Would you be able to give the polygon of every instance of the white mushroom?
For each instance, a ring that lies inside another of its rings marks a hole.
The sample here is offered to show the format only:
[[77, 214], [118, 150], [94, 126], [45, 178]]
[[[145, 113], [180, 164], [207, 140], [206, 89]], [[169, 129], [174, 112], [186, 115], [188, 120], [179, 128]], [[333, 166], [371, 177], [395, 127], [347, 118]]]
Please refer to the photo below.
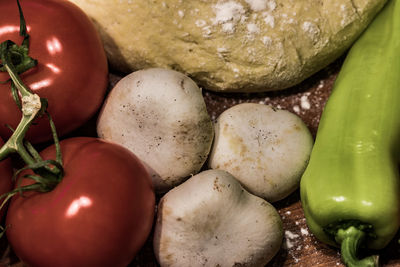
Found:
[[278, 110], [263, 104], [246, 103], [231, 107], [220, 115], [215, 126], [215, 139], [209, 161], [209, 167], [215, 169], [222, 169], [227, 171], [237, 178], [248, 191], [271, 202], [277, 201], [286, 197], [298, 188], [300, 179], [308, 162], [313, 144], [313, 138], [308, 128], [298, 116], [285, 110]]
[[168, 192], [161, 200], [159, 206], [154, 236], [154, 251], [157, 259], [161, 266], [263, 266], [269, 262], [280, 249], [283, 237], [282, 222], [278, 213], [274, 207], [265, 200], [247, 192], [231, 174], [221, 170], [207, 170], [196, 175], [177, 187]]
[[206, 160], [210, 151], [213, 137], [213, 128], [211, 118], [207, 112], [201, 89], [189, 78], [181, 73], [170, 70], [154, 68], [135, 72], [125, 77], [119, 81], [109, 94], [98, 118], [97, 129], [99, 137], [121, 144], [135, 153], [147, 166], [152, 176], [156, 192], [163, 192], [179, 184], [191, 175], [198, 172]]

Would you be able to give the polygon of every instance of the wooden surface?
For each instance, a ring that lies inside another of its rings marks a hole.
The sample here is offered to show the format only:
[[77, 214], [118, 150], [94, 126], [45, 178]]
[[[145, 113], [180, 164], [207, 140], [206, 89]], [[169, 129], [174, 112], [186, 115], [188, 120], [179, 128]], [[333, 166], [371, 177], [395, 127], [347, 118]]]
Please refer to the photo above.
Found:
[[[245, 102], [251, 102], [267, 104], [279, 108], [289, 110], [298, 115], [305, 121], [315, 137], [320, 116], [342, 62], [340, 59], [297, 86], [283, 91], [258, 94], [222, 94], [204, 90], [203, 94], [211, 117], [214, 121], [222, 111], [234, 105]], [[341, 263], [339, 251], [335, 248], [329, 247], [316, 240], [307, 227], [300, 201], [298, 190], [283, 200], [274, 204], [282, 218], [285, 235], [280, 251], [266, 267], [291, 266], [318, 266], [322, 267], [345, 266]], [[400, 235], [398, 235], [387, 248], [379, 252], [381, 266], [400, 266], [400, 247], [399, 243]], [[129, 266], [145, 266], [152, 267], [158, 266], [153, 253], [152, 244], [152, 235], [147, 242]], [[10, 266], [23, 266], [13, 254], [4, 238], [0, 242], [0, 248], [4, 252], [0, 263]], [[92, 136], [96, 135], [95, 130], [95, 116], [89, 123], [71, 135], [81, 135]], [[110, 74], [110, 90], [123, 75]]]

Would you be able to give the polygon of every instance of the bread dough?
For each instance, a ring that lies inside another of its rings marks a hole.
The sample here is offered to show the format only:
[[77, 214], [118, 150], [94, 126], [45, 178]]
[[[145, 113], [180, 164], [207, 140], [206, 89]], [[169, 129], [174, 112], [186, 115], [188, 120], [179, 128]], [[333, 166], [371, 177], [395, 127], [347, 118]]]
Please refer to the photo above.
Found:
[[175, 69], [188, 75], [204, 88], [215, 91], [249, 92], [277, 90], [287, 88], [299, 83], [332, 62], [344, 53], [386, 2], [385, 0], [70, 0], [79, 6], [92, 18], [102, 37], [111, 67], [119, 71], [126, 72], [145, 68], [158, 67]]

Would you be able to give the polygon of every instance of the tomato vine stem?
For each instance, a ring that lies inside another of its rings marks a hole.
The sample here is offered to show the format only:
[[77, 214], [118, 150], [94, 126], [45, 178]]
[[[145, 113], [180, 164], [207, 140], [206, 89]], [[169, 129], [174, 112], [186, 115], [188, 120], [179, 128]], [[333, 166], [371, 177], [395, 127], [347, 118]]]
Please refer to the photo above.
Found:
[[33, 122], [37, 117], [43, 113], [47, 106], [47, 101], [40, 98], [37, 94], [33, 94], [23, 83], [20, 78], [16, 73], [15, 69], [9, 58], [6, 47], [3, 47], [7, 44], [3, 43], [1, 45], [1, 60], [4, 67], [10, 76], [15, 86], [21, 95], [21, 103], [22, 117], [20, 122], [10, 138], [6, 142], [0, 149], [0, 160], [1, 160], [7, 157], [12, 153], [18, 153], [27, 164], [31, 164], [36, 162], [25, 148], [23, 142], [26, 133]]
[[0, 149], [0, 160], [7, 158], [12, 153], [18, 153], [27, 165], [32, 165], [42, 160], [34, 148], [25, 139], [26, 132], [28, 131], [34, 120], [45, 113], [48, 115], [53, 135], [57, 150], [56, 160], [58, 166], [52, 168], [43, 166], [46, 170], [50, 172], [50, 175], [58, 175], [63, 172], [59, 168], [62, 164], [61, 153], [57, 136], [55, 126], [50, 116], [46, 111], [47, 105], [47, 100], [38, 96], [37, 94], [31, 92], [28, 87], [25, 86], [12, 63], [7, 48], [7, 42], [0, 44], [0, 57], [3, 67], [8, 73], [14, 86], [21, 96], [21, 105], [22, 117], [16, 129], [14, 130], [12, 135]]
[[[29, 35], [27, 32], [26, 24], [19, 1], [17, 0], [18, 7], [20, 15], [20, 35], [25, 38], [20, 46], [9, 40], [0, 43], [0, 71], [7, 72], [10, 77], [9, 81], [11, 85], [11, 94], [22, 113], [22, 117], [17, 127], [13, 132], [11, 136], [0, 149], [0, 161], [8, 157], [13, 153], [17, 153], [28, 166], [20, 170], [30, 169], [36, 174], [32, 175], [25, 175], [24, 178], [30, 178], [36, 182], [32, 185], [19, 187], [10, 192], [0, 196], [0, 198], [6, 197], [6, 201], [17, 192], [34, 190], [44, 192], [52, 190], [59, 182], [62, 178], [63, 174], [62, 159], [60, 146], [54, 123], [47, 111], [47, 99], [41, 97], [37, 94], [31, 91], [23, 82], [19, 75], [37, 65], [37, 61], [29, 56]], [[56, 149], [56, 160], [43, 160], [35, 148], [24, 138], [27, 132], [34, 121], [45, 113], [48, 117]], [[16, 174], [21, 173], [18, 170]]]

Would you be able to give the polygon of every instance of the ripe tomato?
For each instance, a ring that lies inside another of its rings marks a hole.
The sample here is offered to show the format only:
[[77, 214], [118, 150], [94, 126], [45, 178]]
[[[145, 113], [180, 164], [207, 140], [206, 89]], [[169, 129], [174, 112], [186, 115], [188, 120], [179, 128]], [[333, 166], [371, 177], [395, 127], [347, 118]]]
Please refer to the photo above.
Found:
[[[49, 105], [48, 110], [56, 124], [58, 134], [63, 135], [79, 127], [92, 117], [101, 105], [107, 87], [108, 71], [106, 56], [100, 39], [90, 19], [76, 6], [70, 2], [63, 0], [20, 0], [30, 37], [30, 50], [29, 55], [33, 58], [38, 60], [38, 65], [34, 68], [21, 75], [24, 83], [40, 96], [48, 99]], [[22, 39], [19, 35], [19, 15], [16, 0], [0, 0], [0, 42], [10, 39], [20, 46]], [[4, 140], [12, 134], [5, 124], [9, 124], [15, 129], [21, 118], [21, 113], [11, 96], [10, 83], [0, 85], [0, 135]], [[43, 142], [51, 139], [51, 134], [47, 119], [44, 115], [31, 127], [26, 137], [33, 143]], [[0, 73], [0, 81], [8, 80], [9, 76], [5, 73]]]
[[[25, 193], [25, 198], [15, 194], [11, 202], [7, 213], [6, 222], [8, 226], [6, 233], [10, 244], [21, 260], [30, 266], [58, 266], [127, 266], [145, 242], [151, 230], [154, 217], [155, 199], [151, 179], [145, 168], [134, 154], [121, 146], [98, 139], [86, 137], [80, 137], [62, 140], [61, 145], [65, 175], [63, 179], [54, 190], [47, 193], [29, 192]], [[41, 153], [44, 159], [55, 158], [55, 149], [53, 145]], [[31, 181], [25, 178], [22, 182]]]
[[[0, 195], [1, 195], [8, 192], [12, 190], [12, 179], [13, 171], [11, 163], [11, 161], [9, 158], [2, 161], [0, 161]], [[0, 219], [3, 217], [4, 213], [4, 207], [0, 212]], [[0, 148], [4, 143], [3, 141], [0, 137]], [[2, 203], [3, 199], [0, 199], [0, 203]]]

